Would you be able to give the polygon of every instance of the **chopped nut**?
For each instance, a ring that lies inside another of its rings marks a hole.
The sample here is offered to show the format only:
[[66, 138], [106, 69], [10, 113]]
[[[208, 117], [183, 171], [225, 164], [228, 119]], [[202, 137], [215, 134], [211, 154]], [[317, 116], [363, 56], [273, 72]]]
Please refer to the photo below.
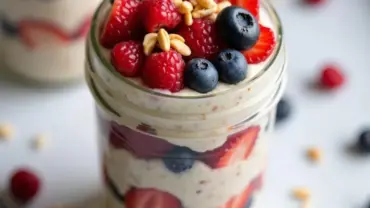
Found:
[[307, 151], [307, 155], [310, 160], [314, 162], [320, 162], [322, 159], [322, 151], [321, 153], [320, 149], [313, 147], [311, 149], [310, 147]]
[[217, 6], [217, 5], [214, 0], [197, 0], [198, 4], [202, 6], [204, 8], [209, 9], [214, 7]]
[[172, 1], [176, 8], [177, 6], [177, 8], [182, 4], [182, 0], [172, 0]]
[[183, 42], [179, 40], [175, 39], [171, 40], [170, 43], [171, 47], [181, 54], [181, 55], [186, 56], [192, 55], [191, 54], [191, 49]]
[[203, 9], [199, 4], [197, 6], [196, 4], [193, 10], [193, 12], [198, 11], [202, 9]]
[[158, 33], [158, 38], [157, 38], [159, 45], [160, 48], [164, 51], [169, 51], [170, 49], [170, 38], [168, 33], [167, 32], [167, 31], [162, 28], [161, 28]]
[[190, 3], [194, 6], [198, 5], [197, 0], [189, 0]]
[[210, 20], [215, 21], [216, 21], [218, 15], [215, 13], [214, 13], [210, 15], [209, 18]]
[[192, 10], [194, 9], [192, 4], [190, 2], [186, 1], [182, 2], [178, 9], [180, 10], [178, 11], [182, 14], [191, 13]]
[[0, 124], [0, 139], [9, 139], [13, 137], [14, 135], [14, 129], [12, 125], [8, 124]]
[[46, 136], [44, 135], [37, 135], [34, 140], [33, 143], [34, 148], [38, 150], [42, 149], [46, 144]]
[[220, 12], [227, 7], [231, 6], [232, 4], [228, 1], [223, 1], [217, 4], [217, 11], [215, 12], [219, 13]]
[[304, 201], [308, 200], [310, 197], [310, 193], [308, 189], [307, 188], [299, 187], [301, 188], [297, 188], [293, 189], [293, 195], [296, 199]]
[[191, 13], [189, 12], [190, 13], [186, 13], [184, 16], [184, 21], [187, 26], [191, 26], [193, 23], [193, 17]]
[[216, 12], [217, 10], [217, 6], [207, 9], [203, 9], [196, 11], [195, 10], [192, 14], [193, 18], [201, 18], [211, 15], [211, 14]]
[[153, 50], [154, 49], [157, 42], [157, 37], [159, 36], [155, 33], [150, 33], [148, 34], [144, 37], [143, 45], [144, 51], [145, 56], [146, 55], [150, 55]]
[[185, 40], [181, 35], [175, 34], [171, 34], [169, 35], [170, 39], [171, 40], [175, 40], [173, 39], [179, 40], [183, 42], [185, 42]]

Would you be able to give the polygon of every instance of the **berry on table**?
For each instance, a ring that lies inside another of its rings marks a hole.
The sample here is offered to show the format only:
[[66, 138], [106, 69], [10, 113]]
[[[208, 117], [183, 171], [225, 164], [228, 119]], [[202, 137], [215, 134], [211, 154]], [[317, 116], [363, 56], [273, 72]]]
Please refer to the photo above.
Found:
[[335, 89], [340, 87], [344, 84], [345, 80], [344, 74], [342, 72], [339, 67], [332, 65], [327, 65], [322, 69], [320, 77], [320, 84], [324, 87], [328, 89]]
[[182, 55], [175, 51], [171, 50], [167, 52], [154, 53], [149, 56], [147, 56], [144, 65], [142, 72], [142, 78], [144, 83], [150, 88], [168, 90], [172, 92], [177, 92], [183, 89], [183, 74], [185, 66], [185, 63], [181, 56]]
[[124, 76], [129, 77], [131, 77], [139, 75], [144, 59], [143, 47], [141, 43], [134, 41], [128, 41], [126, 42], [122, 42], [115, 45], [111, 52], [111, 60], [117, 72], [118, 72]]
[[112, 7], [111, 12], [105, 24], [100, 38], [100, 42], [104, 47], [108, 48], [112, 48], [116, 44], [123, 41], [134, 39], [141, 33], [142, 23], [139, 11], [139, 6], [141, 2], [140, 0], [115, 0]]
[[250, 49], [244, 51], [243, 53], [246, 59], [249, 64], [256, 64], [265, 61], [272, 53], [275, 47], [276, 43], [274, 32], [269, 28], [262, 25], [259, 25], [260, 29], [260, 34], [257, 43]]
[[206, 93], [211, 91], [217, 87], [219, 77], [218, 73], [216, 69], [212, 63], [206, 59], [198, 58], [194, 59], [193, 59], [187, 63], [186, 68], [184, 72], [184, 81], [186, 86], [200, 93]]
[[362, 131], [359, 136], [358, 141], [358, 147], [359, 147], [361, 151], [365, 152], [370, 153], [370, 129], [366, 129]]
[[159, 29], [164, 28], [169, 29], [173, 29], [181, 22], [182, 18], [181, 14], [177, 10], [175, 6], [171, 0], [144, 0], [140, 9], [142, 15], [144, 19], [143, 20], [145, 28], [147, 32], [157, 32]]
[[283, 98], [278, 102], [276, 112], [276, 122], [281, 122], [285, 120], [290, 116], [292, 109], [292, 107], [289, 101], [288, 100]]
[[194, 19], [193, 24], [189, 26], [182, 24], [179, 29], [178, 34], [182, 36], [185, 40], [186, 44], [190, 47], [192, 53], [190, 58], [205, 58], [209, 59], [214, 57], [218, 53], [222, 47], [220, 43], [221, 43], [217, 33], [216, 26], [211, 20], [205, 19]]
[[196, 153], [190, 149], [186, 147], [174, 147], [174, 148], [165, 155], [164, 155], [162, 160], [165, 165], [167, 169], [174, 173], [181, 173], [188, 170], [192, 168], [194, 164]]
[[216, 20], [216, 24], [217, 30], [220, 36], [226, 43], [230, 47], [237, 50], [246, 50], [252, 48], [256, 43], [258, 39], [260, 34], [260, 30], [258, 22], [252, 14], [248, 11], [240, 7], [230, 6], [221, 11]]
[[239, 51], [230, 49], [226, 49], [228, 50], [221, 51], [217, 56], [214, 62], [215, 66], [218, 71], [221, 82], [222, 81], [229, 84], [236, 84], [245, 79], [247, 74], [248, 65], [243, 55]]
[[18, 169], [11, 177], [10, 186], [9, 188], [12, 195], [16, 200], [22, 203], [26, 203], [30, 201], [36, 196], [39, 191], [41, 184], [40, 180], [39, 180], [38, 176], [29, 170], [25, 169]]

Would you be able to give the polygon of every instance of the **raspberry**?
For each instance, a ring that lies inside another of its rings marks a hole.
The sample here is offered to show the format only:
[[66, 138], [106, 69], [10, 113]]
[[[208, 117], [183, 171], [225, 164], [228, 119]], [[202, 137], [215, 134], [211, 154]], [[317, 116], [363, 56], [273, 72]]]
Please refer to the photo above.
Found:
[[33, 173], [28, 170], [24, 169], [19, 169], [21, 170], [18, 170], [12, 175], [10, 183], [10, 189], [11, 193], [16, 200], [22, 203], [26, 203], [36, 196], [40, 188], [40, 181], [38, 177]]
[[161, 28], [172, 29], [176, 27], [180, 23], [182, 19], [181, 14], [177, 10], [175, 6], [171, 0], [144, 0], [141, 7], [140, 11], [144, 18], [144, 25], [148, 33], [149, 32], [156, 32]]
[[324, 3], [324, 0], [305, 0], [305, 3], [315, 5], [319, 4]]
[[186, 43], [191, 49], [192, 53], [190, 58], [205, 58], [209, 59], [214, 57], [222, 48], [220, 44], [219, 38], [217, 36], [216, 28], [215, 24], [211, 21], [207, 19], [194, 19], [193, 24], [190, 26], [183, 24], [180, 28], [178, 33], [184, 38]]
[[122, 42], [118, 44], [112, 49], [111, 54], [111, 60], [117, 71], [118, 72], [124, 76], [129, 77], [131, 77], [139, 75], [141, 67], [143, 63], [144, 57], [142, 44], [138, 42], [134, 41], [129, 41], [125, 42]]
[[168, 90], [172, 92], [176, 92], [180, 91], [183, 87], [183, 74], [185, 63], [181, 55], [175, 51], [171, 50], [172, 51], [165, 52], [155, 53], [149, 56], [146, 60], [143, 68], [142, 77], [145, 84], [151, 88], [162, 89]]
[[322, 86], [327, 88], [329, 89], [333, 89], [338, 88], [344, 84], [345, 79], [343, 74], [340, 69], [336, 66], [332, 65], [328, 65], [324, 67], [321, 73], [320, 82]]

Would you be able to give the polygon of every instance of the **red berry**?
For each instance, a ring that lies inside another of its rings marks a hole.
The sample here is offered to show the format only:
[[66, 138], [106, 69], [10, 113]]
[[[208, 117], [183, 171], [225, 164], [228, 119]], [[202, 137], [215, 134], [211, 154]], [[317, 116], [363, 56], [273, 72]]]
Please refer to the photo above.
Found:
[[23, 169], [19, 169], [21, 170], [18, 170], [12, 175], [10, 185], [10, 191], [13, 197], [18, 201], [22, 203], [26, 203], [33, 199], [36, 195], [38, 192], [40, 188], [40, 183], [41, 185], [39, 178], [33, 173], [29, 170]]
[[305, 3], [314, 5], [318, 4], [323, 3], [326, 1], [324, 0], [305, 0]]
[[139, 75], [144, 59], [143, 47], [141, 43], [140, 42], [132, 41], [128, 41], [126, 42], [122, 42], [114, 46], [114, 47], [111, 52], [111, 59], [112, 63], [117, 71], [118, 72], [124, 76], [129, 77], [131, 77]]
[[157, 32], [160, 28], [173, 29], [181, 22], [182, 18], [181, 14], [177, 10], [175, 6], [171, 0], [144, 0], [141, 7], [141, 13], [144, 18], [144, 25], [148, 33], [149, 32]]
[[192, 53], [190, 58], [205, 58], [210, 59], [219, 52], [222, 48], [219, 39], [217, 35], [216, 26], [213, 22], [207, 19], [194, 19], [193, 24], [190, 26], [183, 24], [180, 28], [178, 33], [185, 39], [186, 43], [191, 49]]
[[260, 4], [260, 0], [232, 0], [229, 2], [233, 4], [233, 5], [241, 7], [249, 11], [250, 12], [258, 19], [259, 15]]
[[103, 46], [109, 48], [113, 47], [116, 44], [122, 41], [135, 39], [141, 31], [142, 26], [141, 21], [139, 10], [140, 0], [115, 0], [110, 14], [106, 22], [100, 37], [100, 41]]
[[138, 188], [132, 188], [124, 195], [125, 201], [125, 207], [128, 208], [178, 208], [182, 207], [180, 201], [174, 196], [167, 192], [162, 191], [151, 188], [140, 189]]
[[260, 34], [259, 38], [256, 43], [252, 48], [247, 50], [243, 52], [246, 59], [249, 64], [256, 64], [265, 61], [272, 53], [275, 47], [276, 43], [275, 37], [273, 32], [270, 28], [260, 25]]
[[143, 68], [142, 77], [145, 84], [151, 88], [161, 89], [168, 90], [172, 92], [176, 92], [180, 91], [183, 87], [183, 74], [185, 63], [181, 55], [175, 51], [171, 50], [166, 52], [155, 53], [147, 57]]
[[321, 85], [325, 87], [330, 89], [334, 89], [339, 87], [342, 86], [345, 80], [343, 73], [342, 73], [338, 67], [331, 65], [327, 65], [329, 66], [324, 67], [321, 73], [320, 81]]

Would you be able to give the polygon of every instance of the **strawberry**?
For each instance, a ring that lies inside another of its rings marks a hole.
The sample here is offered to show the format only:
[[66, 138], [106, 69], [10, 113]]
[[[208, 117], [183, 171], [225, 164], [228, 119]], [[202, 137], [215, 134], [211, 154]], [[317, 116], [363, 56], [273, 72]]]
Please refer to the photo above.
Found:
[[92, 20], [92, 16], [90, 15], [88, 15], [77, 29], [77, 30], [70, 35], [70, 39], [75, 40], [75, 39], [84, 38], [86, 37], [90, 29], [91, 22]]
[[259, 16], [260, 0], [230, 0], [230, 3], [233, 5], [241, 7], [249, 11], [250, 12], [251, 12], [258, 20]]
[[250, 184], [242, 193], [236, 196], [235, 196], [228, 200], [226, 204], [218, 208], [246, 208], [244, 207], [248, 204], [248, 200], [251, 198], [252, 192], [253, 194], [254, 189], [252, 184]]
[[260, 34], [259, 38], [256, 43], [252, 48], [245, 51], [243, 53], [246, 59], [249, 64], [256, 64], [265, 61], [272, 53], [275, 47], [276, 43], [275, 37], [273, 31], [269, 28], [262, 25], [260, 25]]
[[20, 35], [25, 44], [30, 48], [34, 48], [41, 47], [41, 45], [66, 45], [69, 41], [69, 35], [64, 32], [61, 28], [46, 22], [29, 20], [24, 20], [19, 23]]
[[151, 88], [159, 89], [168, 90], [172, 92], [177, 92], [183, 89], [184, 84], [183, 83], [183, 74], [185, 63], [181, 56], [182, 55], [175, 51], [171, 50], [167, 52], [161, 52], [152, 54], [147, 57], [143, 68], [142, 77], [145, 84]]
[[110, 145], [115, 148], [119, 149], [123, 148], [135, 155], [135, 157], [148, 159], [153, 158], [159, 158], [173, 148], [172, 144], [166, 141], [150, 135], [147, 135], [131, 129], [125, 126], [112, 122], [110, 131], [109, 136]]
[[322, 86], [328, 89], [335, 89], [340, 87], [344, 84], [345, 80], [345, 77], [341, 70], [338, 66], [332, 65], [328, 65], [324, 67], [321, 72], [320, 82]]
[[112, 48], [116, 44], [122, 41], [129, 40], [136, 38], [140, 32], [141, 26], [141, 20], [139, 10], [140, 0], [115, 0], [113, 5], [109, 16], [105, 24], [101, 34], [100, 41], [103, 46], [107, 48]]
[[126, 42], [122, 42], [115, 45], [111, 52], [111, 61], [115, 68], [117, 72], [118, 72], [124, 76], [129, 77], [131, 77], [139, 75], [143, 62], [145, 57], [143, 51], [143, 47], [141, 43], [140, 42], [132, 41], [128, 41]]
[[191, 48], [192, 53], [190, 58], [205, 58], [210, 59], [214, 57], [221, 49], [221, 43], [216, 30], [216, 25], [211, 21], [207, 19], [194, 19], [193, 23], [190, 27], [184, 24], [183, 23], [179, 29], [178, 34], [182, 36], [185, 40], [186, 44]]
[[255, 190], [261, 190], [261, 189], [263, 185], [264, 177], [263, 172], [261, 173], [254, 179], [252, 183]]
[[174, 196], [166, 192], [160, 191], [152, 188], [140, 189], [135, 188], [131, 188], [125, 195], [125, 207], [128, 208], [181, 208], [182, 206], [180, 201]]
[[227, 141], [220, 147], [210, 151], [205, 152], [201, 158], [206, 164], [215, 169], [218, 168], [226, 167], [240, 161], [247, 159], [252, 151], [258, 136], [260, 129], [258, 126], [252, 126], [247, 129], [232, 135], [228, 137]]
[[171, 0], [144, 0], [141, 7], [141, 13], [144, 17], [144, 25], [147, 32], [157, 32], [161, 28], [165, 28], [170, 30], [174, 28], [181, 22], [182, 18], [181, 14], [177, 10], [175, 6]]
[[10, 191], [12, 195], [16, 200], [17, 201], [21, 203], [27, 203], [33, 199], [37, 194], [39, 191], [41, 184], [41, 183], [38, 177], [34, 173], [29, 170], [23, 169], [19, 169], [12, 175], [10, 183]]

